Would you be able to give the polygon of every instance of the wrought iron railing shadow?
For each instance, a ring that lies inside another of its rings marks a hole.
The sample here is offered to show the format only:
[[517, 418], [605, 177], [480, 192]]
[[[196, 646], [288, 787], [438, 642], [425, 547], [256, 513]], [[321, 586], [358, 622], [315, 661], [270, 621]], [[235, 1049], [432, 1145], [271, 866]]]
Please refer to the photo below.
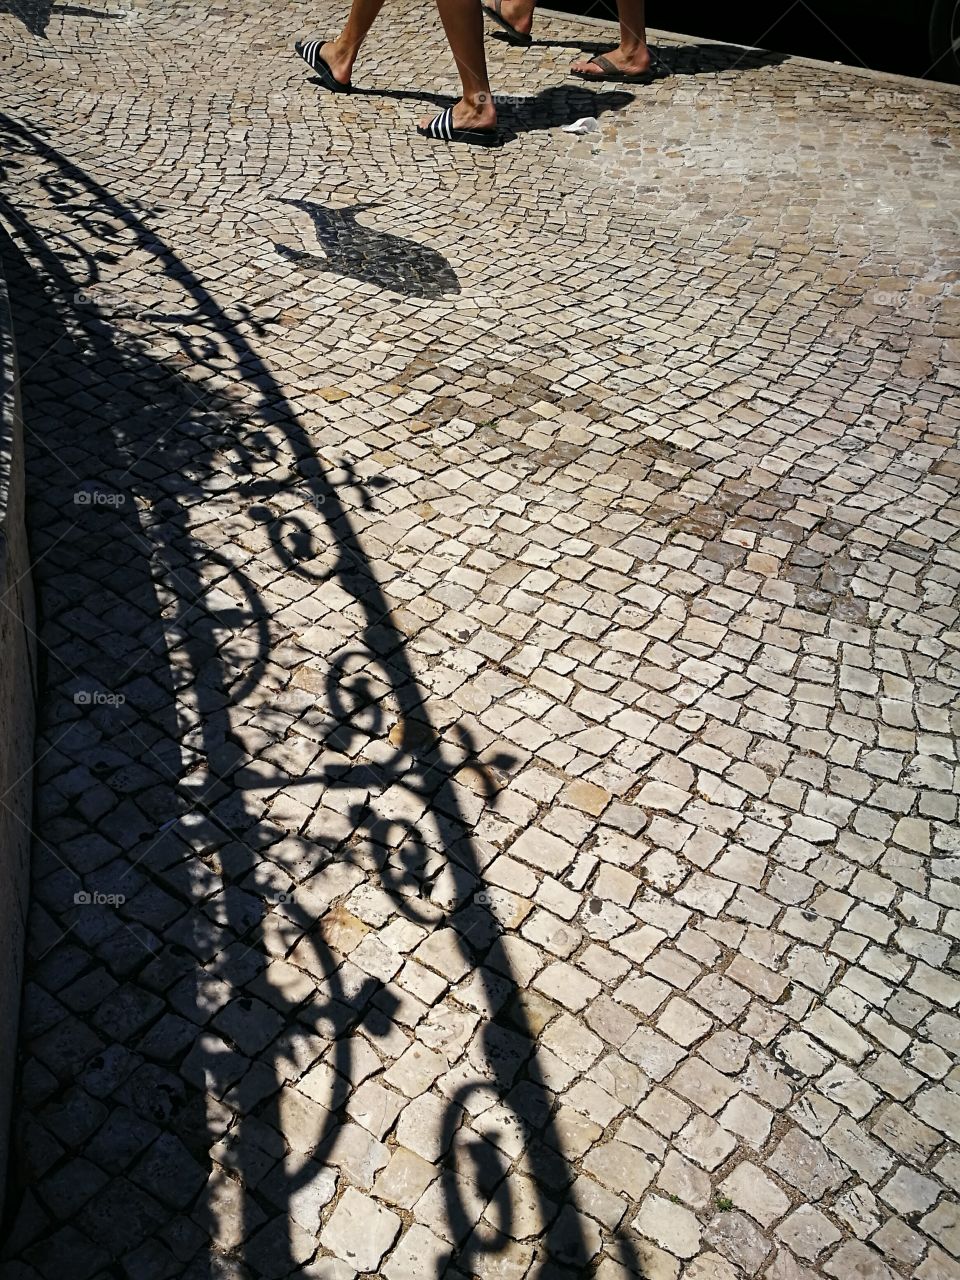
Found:
[[[446, 1248], [433, 1273], [471, 1275], [508, 1246], [515, 1216], [511, 1150], [468, 1126], [482, 1092], [517, 1130], [542, 1223], [532, 1275], [591, 1273], [590, 1247], [569, 1214], [552, 1235], [573, 1178], [537, 1053], [537, 1035], [511, 964], [456, 775], [468, 763], [485, 803], [518, 762], [508, 753], [484, 755], [465, 733], [439, 732], [401, 631], [355, 531], [349, 503], [374, 504], [377, 488], [354, 472], [335, 485], [257, 346], [257, 318], [223, 310], [186, 264], [126, 205], [28, 129], [0, 116], [10, 178], [31, 170], [36, 209], [0, 204], [20, 251], [9, 267], [18, 284], [27, 420], [34, 452], [34, 544], [47, 664], [23, 1061], [43, 1062], [46, 1084], [25, 1073], [24, 1109], [29, 1115], [91, 1097], [100, 1124], [56, 1158], [62, 1186], [98, 1167], [111, 1178], [75, 1219], [94, 1250], [74, 1255], [76, 1280], [161, 1243], [187, 1276], [294, 1276], [304, 1261], [302, 1231], [329, 1200], [353, 1088], [364, 1075], [361, 1040], [395, 1053], [400, 995], [391, 978], [364, 973], [345, 954], [343, 900], [360, 883], [370, 884], [409, 926], [448, 939], [455, 971], [471, 976], [476, 1025], [448, 1061], [468, 1067], [446, 1093], [438, 1145]], [[100, 258], [140, 252], [181, 291], [175, 360], [160, 360], [141, 337], [80, 295], [105, 295]], [[281, 573], [312, 587], [335, 582], [358, 622], [308, 689], [289, 675], [307, 656], [267, 608], [262, 582]], [[41, 1260], [63, 1245], [48, 1205], [49, 1222], [12, 1223], [12, 1257]], [[327, 804], [328, 822], [292, 835], [266, 808], [280, 797]], [[308, 1114], [291, 1114], [293, 1084], [312, 1071], [327, 1084]], [[253, 405], [195, 380], [205, 368], [258, 391]], [[280, 746], [293, 722], [317, 749], [306, 765]], [[279, 961], [310, 977], [308, 993], [275, 982]], [[172, 1136], [166, 1161], [139, 1159], [160, 1128]], [[24, 1156], [20, 1187], [44, 1203], [44, 1187]], [[128, 1141], [110, 1142], [110, 1108], [123, 1111]], [[478, 1187], [489, 1205], [484, 1229], [468, 1196]], [[620, 1239], [620, 1258], [641, 1273], [628, 1238]], [[253, 546], [232, 537], [240, 509]], [[219, 546], [209, 529], [226, 524]]]

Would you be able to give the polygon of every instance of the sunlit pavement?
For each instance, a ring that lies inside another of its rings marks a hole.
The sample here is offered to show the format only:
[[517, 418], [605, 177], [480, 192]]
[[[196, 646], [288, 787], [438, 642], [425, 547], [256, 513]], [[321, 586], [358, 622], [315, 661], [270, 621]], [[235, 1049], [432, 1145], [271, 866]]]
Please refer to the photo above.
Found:
[[611, 47], [603, 27], [541, 14], [528, 51], [487, 40], [506, 144], [495, 151], [453, 150], [417, 137], [414, 124], [454, 90], [451, 61], [430, 5], [388, 6], [349, 97], [327, 95], [291, 49], [293, 38], [334, 30], [340, 8], [87, 0], [83, 5], [20, 4], [0, 15], [4, 258], [14, 300], [30, 452], [30, 520], [45, 661], [21, 1085], [3, 1280], [604, 1277], [655, 1280], [957, 1280], [960, 1227], [958, 706], [960, 702], [957, 222], [959, 91], [664, 37], [657, 42], [671, 74], [648, 86], [583, 86], [565, 71], [581, 49]]

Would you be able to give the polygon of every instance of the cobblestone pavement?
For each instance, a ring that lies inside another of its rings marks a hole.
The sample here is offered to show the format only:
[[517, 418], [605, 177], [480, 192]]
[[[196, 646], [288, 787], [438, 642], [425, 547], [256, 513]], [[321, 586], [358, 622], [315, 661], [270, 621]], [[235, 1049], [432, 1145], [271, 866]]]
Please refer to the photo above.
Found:
[[[544, 15], [531, 50], [487, 42], [509, 139], [498, 152], [452, 152], [415, 137], [413, 122], [453, 88], [450, 61], [428, 5], [390, 6], [351, 97], [324, 96], [289, 46], [342, 17], [301, 4], [88, 0], [82, 5], [20, 4], [0, 15], [7, 263], [18, 303], [45, 674], [18, 1142], [3, 1280], [418, 1277], [642, 1276], [649, 1280], [957, 1280], [960, 1233], [958, 690], [960, 543], [956, 91], [662, 38], [670, 75], [647, 87], [589, 89], [565, 76], [572, 54], [604, 43], [602, 28]], [[573, 135], [559, 126], [589, 115], [600, 129]]]

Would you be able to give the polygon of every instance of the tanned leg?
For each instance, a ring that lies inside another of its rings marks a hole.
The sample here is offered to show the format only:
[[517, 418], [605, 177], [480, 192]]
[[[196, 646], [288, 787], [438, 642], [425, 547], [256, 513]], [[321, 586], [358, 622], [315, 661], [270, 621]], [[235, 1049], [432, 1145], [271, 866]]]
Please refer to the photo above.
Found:
[[[437, 0], [437, 7], [461, 79], [462, 97], [454, 107], [453, 122], [456, 128], [492, 128], [496, 123], [497, 116], [489, 83], [485, 58], [483, 17], [480, 0]], [[421, 123], [424, 127], [430, 122], [428, 117]]]
[[[618, 48], [604, 55], [621, 71], [631, 74], [642, 74], [649, 70], [651, 59], [646, 42], [644, 0], [618, 0], [618, 14], [620, 26], [621, 42]], [[571, 70], [579, 72], [598, 72], [602, 70], [587, 56], [573, 64]]]
[[383, 6], [384, 0], [354, 0], [345, 25], [339, 36], [323, 45], [319, 51], [336, 79], [345, 84], [351, 80], [353, 66], [360, 48]]

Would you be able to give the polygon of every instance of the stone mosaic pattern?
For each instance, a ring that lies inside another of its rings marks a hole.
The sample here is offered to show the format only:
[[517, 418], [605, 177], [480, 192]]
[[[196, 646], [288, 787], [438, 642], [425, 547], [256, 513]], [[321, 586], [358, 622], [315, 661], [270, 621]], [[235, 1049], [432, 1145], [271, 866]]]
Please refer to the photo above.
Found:
[[[508, 142], [497, 153], [449, 152], [414, 136], [413, 123], [454, 87], [431, 8], [393, 5], [347, 99], [323, 96], [289, 48], [292, 37], [334, 28], [341, 11], [294, 4], [99, 0], [59, 7], [16, 2], [1, 14], [4, 204], [22, 336], [44, 681], [15, 1191], [3, 1280], [558, 1277], [664, 1280], [957, 1280], [960, 1227], [958, 692], [960, 685], [956, 91], [662, 38], [671, 76], [630, 92], [571, 84], [565, 66], [603, 30], [545, 17], [528, 52], [488, 41]], [[592, 114], [601, 128], [579, 136], [559, 126]]]

